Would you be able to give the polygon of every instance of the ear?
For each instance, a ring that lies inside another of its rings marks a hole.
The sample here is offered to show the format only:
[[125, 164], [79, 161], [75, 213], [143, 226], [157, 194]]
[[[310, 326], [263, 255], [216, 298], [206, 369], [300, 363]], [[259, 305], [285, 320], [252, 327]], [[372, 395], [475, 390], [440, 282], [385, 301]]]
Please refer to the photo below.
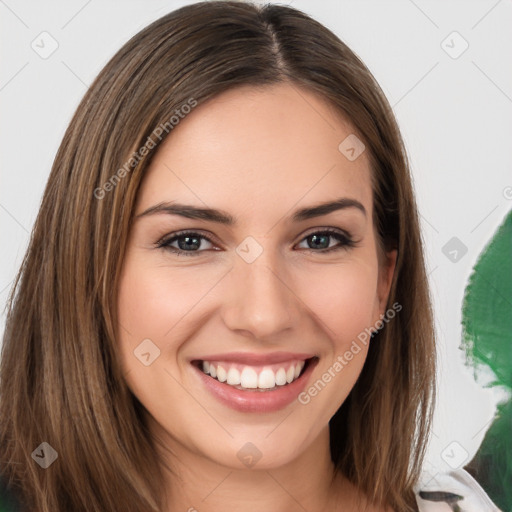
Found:
[[397, 249], [384, 253], [379, 259], [379, 270], [377, 290], [378, 309], [380, 314], [384, 314], [389, 295], [397, 260]]

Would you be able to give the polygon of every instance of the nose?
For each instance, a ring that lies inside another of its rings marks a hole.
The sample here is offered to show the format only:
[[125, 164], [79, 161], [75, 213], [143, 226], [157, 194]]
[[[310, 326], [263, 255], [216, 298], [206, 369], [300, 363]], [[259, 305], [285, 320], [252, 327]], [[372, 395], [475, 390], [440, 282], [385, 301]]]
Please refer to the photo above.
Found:
[[293, 279], [288, 272], [284, 271], [281, 265], [277, 265], [271, 255], [271, 251], [267, 249], [252, 263], [248, 263], [241, 258], [237, 257], [233, 267], [228, 276], [225, 285], [228, 289], [227, 295], [228, 299], [224, 304], [223, 315], [224, 322], [228, 328], [234, 331], [242, 331], [244, 335], [260, 339], [282, 338], [284, 331], [296, 328], [305, 308], [293, 287]]

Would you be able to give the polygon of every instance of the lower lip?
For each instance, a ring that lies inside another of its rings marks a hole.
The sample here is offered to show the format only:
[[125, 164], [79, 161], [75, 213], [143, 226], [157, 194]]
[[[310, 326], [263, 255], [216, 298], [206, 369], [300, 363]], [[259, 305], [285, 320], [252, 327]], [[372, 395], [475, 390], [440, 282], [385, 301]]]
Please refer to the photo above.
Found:
[[267, 391], [251, 390], [244, 391], [237, 389], [210, 376], [205, 374], [201, 369], [193, 365], [194, 369], [198, 372], [201, 379], [204, 384], [214, 397], [222, 403], [235, 410], [242, 412], [274, 412], [282, 409], [294, 401], [303, 390], [318, 361], [316, 357], [309, 362], [307, 367], [300, 377], [291, 383], [284, 386], [277, 386]]

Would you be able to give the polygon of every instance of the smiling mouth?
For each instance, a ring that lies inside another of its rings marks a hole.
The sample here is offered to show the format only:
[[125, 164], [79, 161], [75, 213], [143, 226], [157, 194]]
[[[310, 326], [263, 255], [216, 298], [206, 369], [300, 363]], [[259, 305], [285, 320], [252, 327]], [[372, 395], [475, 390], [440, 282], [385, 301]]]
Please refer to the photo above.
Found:
[[291, 360], [286, 362], [267, 365], [256, 366], [236, 364], [231, 362], [195, 360], [190, 362], [196, 367], [209, 377], [222, 383], [239, 390], [257, 392], [267, 392], [283, 388], [300, 378], [314, 360], [318, 360], [317, 356], [304, 360]]

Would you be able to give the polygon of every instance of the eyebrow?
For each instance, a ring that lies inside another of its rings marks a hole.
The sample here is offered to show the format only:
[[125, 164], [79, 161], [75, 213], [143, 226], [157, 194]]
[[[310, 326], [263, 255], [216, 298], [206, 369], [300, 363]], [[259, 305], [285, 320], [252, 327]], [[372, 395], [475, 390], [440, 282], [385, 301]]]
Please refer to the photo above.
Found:
[[[170, 202], [161, 202], [145, 210], [141, 213], [136, 215], [136, 219], [146, 216], [163, 213], [180, 216], [192, 219], [197, 219], [209, 221], [229, 226], [233, 226], [237, 224], [237, 218], [224, 211], [210, 208], [201, 208], [196, 206]], [[319, 204], [297, 210], [292, 217], [292, 222], [299, 222], [331, 213], [335, 211], [354, 208], [360, 211], [367, 217], [367, 213], [365, 208], [359, 201], [349, 198], [340, 198], [334, 201]]]

